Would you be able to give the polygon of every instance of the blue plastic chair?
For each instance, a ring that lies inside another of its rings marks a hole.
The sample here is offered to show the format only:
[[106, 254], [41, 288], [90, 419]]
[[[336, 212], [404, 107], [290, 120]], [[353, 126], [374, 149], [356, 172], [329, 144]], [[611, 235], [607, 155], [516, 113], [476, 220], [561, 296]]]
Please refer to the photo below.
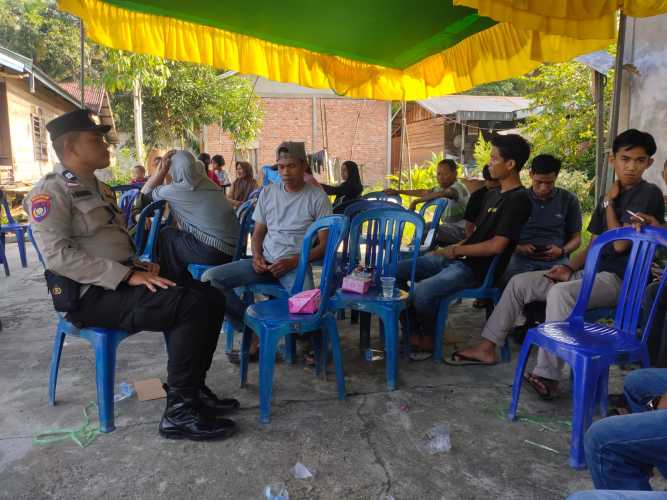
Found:
[[0, 225], [0, 257], [2, 260], [4, 267], [5, 273], [8, 277], [10, 274], [8, 263], [4, 250], [5, 246], [5, 234], [11, 232], [15, 233], [18, 247], [21, 265], [23, 268], [27, 268], [27, 258], [25, 244], [25, 235], [27, 231], [27, 224], [17, 223], [11, 213], [7, 200], [4, 196], [0, 196], [2, 204], [0, 208], [0, 214], [3, 208], [9, 224], [4, 224]]
[[135, 187], [135, 189], [126, 190], [122, 192], [119, 203], [119, 207], [123, 213], [125, 218], [125, 223], [128, 228], [131, 227], [132, 219], [132, 211], [135, 199], [140, 194], [140, 190]]
[[280, 339], [289, 335], [300, 334], [324, 329], [324, 343], [321, 334], [314, 333], [317, 368], [317, 374], [322, 371], [322, 358], [326, 359], [326, 354], [321, 353], [322, 345], [326, 349], [329, 339], [332, 343], [339, 400], [345, 398], [345, 385], [340, 344], [335, 318], [329, 307], [329, 303], [337, 248], [347, 234], [349, 223], [345, 216], [333, 215], [316, 220], [309, 228], [304, 238], [297, 271], [297, 275], [291, 295], [302, 291], [308, 264], [308, 257], [316, 233], [324, 228], [329, 231], [320, 281], [321, 302], [318, 311], [313, 314], [289, 314], [287, 299], [273, 299], [249, 306], [245, 313], [245, 325], [241, 353], [240, 379], [242, 388], [246, 385], [247, 377], [249, 350], [253, 331], [259, 336], [260, 342], [259, 377], [260, 423], [269, 423], [271, 410], [272, 389], [276, 350]]
[[112, 189], [116, 195], [116, 196], [121, 195], [126, 192], [129, 191], [137, 189], [141, 189], [142, 185], [132, 184], [127, 184], [125, 185], [121, 185], [111, 186]]
[[[378, 282], [380, 277], [396, 277], [401, 245], [403, 234], [407, 224], [414, 225], [414, 242], [421, 241], [424, 229], [424, 223], [422, 217], [416, 213], [405, 210], [373, 209], [359, 214], [352, 220], [350, 228], [350, 253], [348, 267], [348, 274], [361, 262], [361, 245], [363, 226], [367, 226], [368, 230], [373, 232], [374, 239], [366, 238], [366, 248], [363, 261], [366, 266], [374, 266]], [[384, 337], [386, 381], [389, 390], [395, 390], [398, 366], [399, 328], [399, 318], [402, 311], [406, 309], [408, 299], [411, 295], [414, 287], [415, 266], [419, 249], [418, 245], [414, 245], [412, 256], [413, 262], [410, 278], [411, 286], [409, 292], [396, 289], [394, 299], [384, 299], [377, 284], [365, 295], [338, 290], [332, 299], [331, 306], [332, 310], [351, 309], [379, 316]], [[407, 333], [403, 338], [406, 349], [409, 340]]]
[[[57, 325], [51, 359], [48, 392], [48, 401], [50, 406], [54, 406], [56, 402], [56, 395], [57, 379], [64, 341], [67, 335], [82, 338], [89, 342], [95, 353], [96, 387], [97, 393], [98, 416], [101, 432], [107, 433], [115, 430], [114, 397], [116, 356], [118, 345], [131, 334], [123, 330], [94, 327], [79, 329], [65, 319], [63, 313], [57, 313], [59, 318]], [[36, 250], [43, 266], [46, 267], [39, 248], [35, 245]]]
[[391, 195], [387, 194], [382, 191], [377, 191], [375, 192], [370, 192], [363, 195], [362, 198], [368, 200], [383, 201], [387, 201], [402, 205], [402, 200], [400, 195]]
[[0, 233], [0, 263], [2, 263], [5, 271], [5, 275], [8, 276], [10, 275], [8, 263], [5, 251], [5, 240], [4, 233]]
[[[508, 415], [509, 420], [516, 420], [520, 392], [525, 367], [533, 346], [538, 346], [566, 361], [571, 367], [573, 374], [572, 392], [573, 408], [571, 444], [569, 462], [573, 468], [585, 468], [583, 440], [584, 434], [591, 424], [593, 411], [596, 406], [606, 415], [608, 374], [610, 364], [630, 363], [640, 362], [643, 367], [649, 367], [647, 340], [657, 303], [662, 294], [667, 273], [663, 274], [655, 300], [652, 306], [640, 339], [637, 338], [637, 328], [644, 294], [650, 274], [651, 263], [657, 246], [667, 246], [667, 230], [646, 226], [639, 232], [632, 228], [621, 228], [608, 231], [596, 238], [587, 255], [582, 286], [576, 303], [568, 319], [564, 321], [545, 323], [528, 331], [521, 350], [514, 377], [512, 400]], [[624, 277], [616, 308], [614, 323], [611, 327], [586, 321], [586, 312], [601, 249], [616, 240], [629, 240], [632, 244]]]
[[[358, 214], [373, 209], [383, 208], [390, 210], [406, 210], [403, 206], [391, 201], [359, 199], [349, 203], [345, 208], [343, 213], [350, 221]], [[369, 315], [352, 310], [351, 315], [351, 321], [353, 325], [359, 322], [359, 316], [361, 316], [360, 329], [360, 348], [366, 348], [370, 334], [370, 315]], [[340, 286], [343, 278], [347, 272], [348, 262], [348, 245], [349, 241], [345, 240], [343, 244], [342, 251], [338, 254], [336, 274], [336, 280], [337, 286]], [[369, 227], [365, 238], [372, 240], [372, 234], [371, 227]], [[338, 314], [340, 320], [345, 318], [345, 311], [341, 309]], [[361, 243], [366, 242], [363, 235]]]
[[[499, 262], [500, 256], [496, 256], [492, 259], [483, 282], [480, 287], [474, 288], [464, 289], [442, 298], [439, 303], [435, 330], [436, 334], [434, 339], [435, 343], [433, 357], [433, 361], [439, 363], [443, 363], [444, 339], [444, 332], [446, 328], [449, 308], [452, 303], [464, 298], [481, 299], [491, 300], [494, 307], [500, 299], [501, 290], [493, 286], [497, 267]], [[501, 360], [508, 363], [511, 359], [511, 350], [507, 339], [501, 350]], [[487, 320], [490, 315], [492, 309], [490, 306], [487, 310]]]
[[[142, 210], [137, 221], [137, 227], [134, 240], [135, 246], [139, 260], [143, 262], [155, 262], [155, 250], [159, 233], [163, 226], [162, 219], [166, 204], [165, 200], [160, 200], [149, 204]], [[144, 236], [146, 220], [152, 217], [152, 222], [148, 235], [144, 245]]]
[[127, 331], [95, 327], [79, 329], [59, 315], [59, 320], [57, 326], [51, 361], [49, 384], [49, 405], [54, 406], [56, 402], [55, 398], [58, 372], [64, 341], [67, 335], [79, 337], [88, 341], [95, 352], [95, 363], [98, 413], [101, 432], [110, 432], [115, 429], [114, 412], [114, 397], [116, 354], [118, 345], [130, 335]]
[[[444, 198], [433, 199], [422, 204], [419, 210], [419, 214], [425, 219], [427, 211], [433, 207], [434, 209], [430, 225], [426, 231], [420, 245], [419, 255], [423, 255], [432, 250], [437, 246], [437, 235], [440, 222], [446, 208], [448, 201]], [[407, 247], [401, 250], [402, 254], [402, 258], [408, 258], [411, 254], [411, 249]]]

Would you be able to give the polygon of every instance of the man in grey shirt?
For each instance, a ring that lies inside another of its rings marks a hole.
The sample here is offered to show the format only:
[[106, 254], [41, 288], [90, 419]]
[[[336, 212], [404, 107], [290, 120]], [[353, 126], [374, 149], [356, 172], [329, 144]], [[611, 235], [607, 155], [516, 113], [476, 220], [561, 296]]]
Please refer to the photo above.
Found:
[[[306, 156], [302, 143], [286, 142], [288, 154], [282, 154], [278, 162], [281, 184], [271, 184], [263, 188], [253, 215], [255, 226], [252, 237], [252, 259], [246, 259], [218, 266], [205, 272], [201, 281], [208, 281], [226, 295], [226, 316], [237, 330], [242, 330], [244, 306], [234, 291], [235, 288], [257, 283], [279, 283], [290, 292], [296, 277], [296, 269], [303, 240], [308, 227], [316, 220], [332, 214], [332, 206], [323, 190], [305, 182]], [[310, 250], [309, 261], [320, 260], [324, 254], [328, 233], [322, 229], [318, 235], [317, 244]], [[304, 284], [304, 290], [313, 288], [312, 275], [309, 269]]]

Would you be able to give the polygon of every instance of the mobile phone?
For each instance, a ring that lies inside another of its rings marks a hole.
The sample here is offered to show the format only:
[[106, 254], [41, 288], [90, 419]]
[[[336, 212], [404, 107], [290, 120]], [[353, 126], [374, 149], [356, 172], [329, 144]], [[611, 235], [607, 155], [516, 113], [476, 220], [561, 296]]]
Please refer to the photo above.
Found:
[[641, 222], [643, 223], [646, 222], [645, 219], [640, 216], [634, 212], [630, 211], [631, 210], [627, 210], [625, 211], [633, 217], [637, 219]]
[[534, 253], [538, 254], [541, 253], [545, 253], [548, 249], [548, 247], [546, 246], [540, 246], [536, 245], [535, 248]]

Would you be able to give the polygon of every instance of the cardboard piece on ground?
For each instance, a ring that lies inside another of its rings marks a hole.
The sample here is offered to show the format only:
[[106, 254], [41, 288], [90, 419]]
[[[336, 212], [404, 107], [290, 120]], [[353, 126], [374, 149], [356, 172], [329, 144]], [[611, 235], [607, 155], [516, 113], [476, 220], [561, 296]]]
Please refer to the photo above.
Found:
[[141, 401], [145, 401], [166, 398], [166, 393], [163, 388], [160, 379], [153, 378], [150, 379], [135, 381], [134, 386], [137, 394], [137, 398]]

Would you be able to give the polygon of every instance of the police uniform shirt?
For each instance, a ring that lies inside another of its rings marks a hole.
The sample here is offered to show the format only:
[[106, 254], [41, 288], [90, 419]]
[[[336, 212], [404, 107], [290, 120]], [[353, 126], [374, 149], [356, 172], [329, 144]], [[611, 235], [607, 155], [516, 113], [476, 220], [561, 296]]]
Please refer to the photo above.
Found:
[[[96, 285], [108, 289], [115, 289], [129, 273], [130, 268], [124, 264], [130, 261], [134, 256], [133, 242], [125, 227], [124, 221], [113, 191], [110, 187], [96, 179], [81, 179], [58, 163], [52, 172], [36, 183], [24, 202], [24, 207], [29, 216], [33, 233], [46, 264], [47, 269], [85, 285]], [[87, 287], [82, 287], [83, 294]]]

